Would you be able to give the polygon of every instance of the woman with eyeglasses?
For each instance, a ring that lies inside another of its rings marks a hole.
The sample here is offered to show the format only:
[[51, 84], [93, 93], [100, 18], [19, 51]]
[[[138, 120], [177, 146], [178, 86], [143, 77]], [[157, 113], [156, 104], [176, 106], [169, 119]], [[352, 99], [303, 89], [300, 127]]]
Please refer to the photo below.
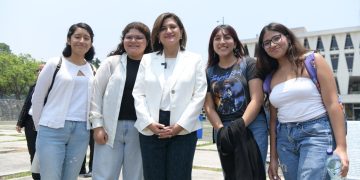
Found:
[[145, 180], [191, 180], [192, 167], [197, 139], [196, 131], [202, 127], [198, 117], [203, 106], [206, 89], [206, 80], [202, 60], [200, 55], [185, 50], [187, 38], [185, 29], [179, 17], [172, 13], [163, 13], [157, 17], [154, 24], [151, 36], [154, 52], [143, 56], [139, 69], [133, 92], [135, 103], [137, 118], [135, 126], [140, 133], [140, 140], [141, 152], [143, 161], [144, 175]]
[[308, 50], [303, 47], [290, 29], [279, 23], [271, 23], [263, 28], [259, 36], [257, 52], [258, 58], [257, 65], [264, 77], [272, 73], [272, 77], [270, 85], [271, 91], [269, 96], [270, 106], [270, 165], [268, 171], [269, 179], [279, 179], [278, 172], [279, 160], [285, 179], [315, 179], [322, 180], [329, 179], [325, 165], [328, 148], [334, 149], [334, 152], [340, 157], [342, 164], [341, 175], [345, 177], [349, 169], [349, 162], [347, 154], [347, 148], [345, 135], [346, 133], [343, 113], [339, 104], [336, 89], [336, 84], [332, 72], [330, 68], [321, 54], [314, 53], [317, 76], [320, 86], [319, 91], [310, 78], [304, 64], [304, 60], [308, 54]]
[[94, 34], [90, 26], [84, 22], [71, 25], [68, 31], [66, 44], [61, 57], [57, 57], [49, 59], [39, 75], [32, 98], [32, 107], [34, 124], [38, 131], [36, 143], [36, 153], [39, 158], [41, 179], [50, 180], [77, 180], [86, 151], [89, 140], [89, 133], [90, 125], [88, 121], [90, 104], [92, 93], [93, 77], [94, 79], [93, 71], [90, 63], [93, 58], [95, 53], [93, 45]]
[[[208, 51], [207, 81], [208, 85], [204, 108], [208, 118], [215, 130], [215, 136], [225, 179], [265, 179], [265, 169], [264, 167], [267, 153], [268, 141], [268, 136], [267, 125], [264, 111], [262, 107], [263, 101], [262, 80], [257, 76], [257, 72], [255, 67], [256, 63], [254, 59], [247, 56], [234, 28], [229, 25], [218, 25], [212, 32], [209, 40]], [[236, 142], [237, 140], [242, 141], [242, 143]], [[241, 132], [232, 130], [241, 130]]]
[[139, 142], [139, 134], [134, 125], [137, 119], [132, 93], [140, 62], [144, 54], [152, 52], [150, 41], [150, 30], [146, 25], [140, 22], [132, 22], [126, 26], [122, 32], [121, 40], [116, 50], [112, 51], [106, 59], [101, 64], [95, 77], [94, 86], [94, 94], [91, 105], [90, 121], [93, 125], [95, 145], [94, 150], [93, 175], [93, 180], [110, 180], [119, 179], [120, 172], [122, 172], [124, 180], [143, 180], [142, 161]]

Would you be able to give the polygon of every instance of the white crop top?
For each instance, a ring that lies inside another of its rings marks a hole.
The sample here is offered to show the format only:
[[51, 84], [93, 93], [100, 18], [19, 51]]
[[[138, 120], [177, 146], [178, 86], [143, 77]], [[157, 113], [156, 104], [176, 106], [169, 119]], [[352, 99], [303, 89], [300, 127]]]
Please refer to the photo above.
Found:
[[327, 112], [323, 104], [321, 96], [317, 88], [310, 78], [299, 77], [297, 78], [291, 79], [284, 82], [278, 84], [274, 86], [270, 95], [269, 99], [271, 103], [277, 110], [277, 117], [280, 123], [297, 122], [301, 122], [310, 120]]

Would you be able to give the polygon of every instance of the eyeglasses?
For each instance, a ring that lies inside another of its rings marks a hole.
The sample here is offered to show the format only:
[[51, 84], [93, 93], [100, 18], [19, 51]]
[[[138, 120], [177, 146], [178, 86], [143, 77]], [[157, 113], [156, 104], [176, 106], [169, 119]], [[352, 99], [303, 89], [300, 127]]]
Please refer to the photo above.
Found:
[[124, 40], [128, 41], [132, 41], [134, 39], [136, 41], [141, 41], [145, 39], [145, 37], [140, 35], [128, 35], [126, 36], [125, 36]]
[[270, 39], [272, 40], [267, 40], [262, 42], [264, 43], [262, 45], [264, 49], [270, 48], [271, 47], [271, 43], [278, 44], [281, 40], [281, 34], [279, 34], [274, 36]]

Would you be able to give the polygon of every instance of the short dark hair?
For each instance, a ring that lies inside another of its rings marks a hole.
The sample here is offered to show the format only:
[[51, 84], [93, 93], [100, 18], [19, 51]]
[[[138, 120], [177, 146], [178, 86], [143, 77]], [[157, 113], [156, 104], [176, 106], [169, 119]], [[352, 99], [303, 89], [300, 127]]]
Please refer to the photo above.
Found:
[[218, 63], [219, 61], [219, 55], [214, 51], [213, 44], [214, 39], [217, 33], [222, 30], [226, 30], [232, 38], [233, 38], [236, 45], [236, 46], [233, 51], [235, 56], [235, 57], [240, 58], [245, 56], [246, 55], [245, 52], [243, 44], [242, 44], [237, 35], [236, 31], [232, 26], [222, 24], [224, 25], [219, 25], [216, 27], [214, 29], [211, 34], [208, 47], [208, 60], [207, 67], [210, 67]]
[[[88, 24], [84, 23], [81, 22], [81, 23], [74, 24], [71, 26], [70, 27], [67, 34], [67, 39], [70, 39], [72, 35], [73, 35], [77, 28], [81, 28], [84, 29], [90, 34], [91, 42], [93, 42], [94, 34], [92, 29]], [[86, 61], [90, 62], [93, 60], [95, 53], [95, 51], [93, 45], [91, 47], [85, 55], [85, 57]], [[72, 53], [71, 47], [67, 42], [66, 45], [62, 53], [64, 57], [70, 57]]]
[[118, 45], [116, 49], [116, 50], [111, 51], [108, 55], [108, 56], [117, 55], [121, 55], [126, 52], [124, 46], [124, 39], [126, 35], [131, 29], [135, 29], [139, 31], [145, 36], [146, 40], [146, 47], [144, 53], [144, 54], [152, 52], [151, 42], [150, 35], [150, 29], [144, 24], [140, 22], [131, 22], [124, 28], [122, 32], [121, 41]]
[[166, 13], [160, 14], [155, 21], [153, 27], [151, 35], [152, 45], [154, 51], [159, 51], [158, 54], [162, 54], [163, 52], [164, 47], [163, 46], [160, 42], [159, 38], [159, 34], [161, 30], [161, 28], [165, 19], [172, 18], [174, 19], [182, 32], [182, 39], [180, 39], [180, 50], [183, 51], [184, 51], [186, 46], [187, 38], [186, 32], [184, 27], [183, 24], [178, 16], [173, 13], [167, 12]]
[[263, 47], [263, 42], [264, 34], [268, 31], [274, 31], [278, 32], [282, 34], [288, 39], [289, 47], [287, 51], [286, 55], [288, 59], [292, 65], [294, 71], [295, 71], [296, 75], [298, 75], [297, 67], [299, 67], [303, 68], [303, 66], [302, 59], [300, 58], [303, 54], [307, 52], [306, 48], [302, 45], [292, 31], [288, 28], [282, 24], [273, 22], [269, 24], [264, 27], [263, 28], [260, 34], [256, 48], [257, 63], [257, 67], [264, 76], [278, 69], [278, 64], [277, 60], [268, 55], [264, 48]]

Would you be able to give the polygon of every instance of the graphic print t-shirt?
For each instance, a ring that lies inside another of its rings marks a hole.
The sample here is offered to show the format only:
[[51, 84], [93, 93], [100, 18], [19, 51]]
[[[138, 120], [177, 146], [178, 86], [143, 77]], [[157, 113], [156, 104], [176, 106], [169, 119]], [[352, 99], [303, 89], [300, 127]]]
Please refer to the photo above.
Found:
[[218, 66], [217, 64], [207, 69], [208, 92], [210, 92], [214, 101], [217, 112], [223, 122], [230, 121], [242, 116], [244, 113], [248, 103], [250, 102], [250, 96], [248, 84], [248, 81], [257, 78], [257, 74], [255, 65], [256, 61], [249, 57], [241, 59], [240, 63], [236, 63], [232, 66], [225, 69]]

